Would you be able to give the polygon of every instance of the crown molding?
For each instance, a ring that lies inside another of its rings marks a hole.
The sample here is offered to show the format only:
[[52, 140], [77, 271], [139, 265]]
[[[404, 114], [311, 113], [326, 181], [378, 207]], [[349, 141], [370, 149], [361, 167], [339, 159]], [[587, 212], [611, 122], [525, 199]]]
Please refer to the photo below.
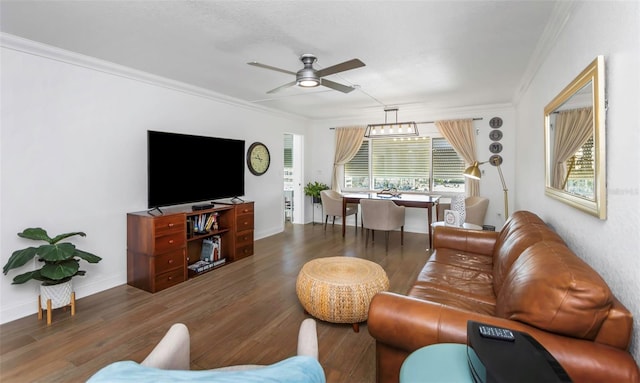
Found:
[[40, 57], [99, 72], [108, 74], [151, 85], [208, 99], [220, 103], [291, 119], [309, 121], [306, 118], [265, 107], [227, 96], [213, 91], [135, 69], [104, 60], [70, 51], [10, 34], [0, 32], [0, 47]]
[[528, 89], [535, 76], [550, 52], [567, 23], [576, 5], [576, 1], [558, 1], [555, 4], [550, 17], [531, 57], [528, 64], [527, 68], [513, 97], [513, 104], [517, 105], [524, 94]]

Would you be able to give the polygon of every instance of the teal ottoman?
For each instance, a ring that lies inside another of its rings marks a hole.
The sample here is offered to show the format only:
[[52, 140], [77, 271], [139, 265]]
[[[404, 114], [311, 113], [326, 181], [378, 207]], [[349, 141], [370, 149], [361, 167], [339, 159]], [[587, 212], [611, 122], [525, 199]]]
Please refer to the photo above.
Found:
[[401, 366], [400, 375], [400, 383], [425, 383], [430, 382], [445, 383], [449, 382], [454, 383], [474, 383], [467, 359], [466, 348], [465, 344], [443, 343], [427, 346], [419, 349], [410, 354]]

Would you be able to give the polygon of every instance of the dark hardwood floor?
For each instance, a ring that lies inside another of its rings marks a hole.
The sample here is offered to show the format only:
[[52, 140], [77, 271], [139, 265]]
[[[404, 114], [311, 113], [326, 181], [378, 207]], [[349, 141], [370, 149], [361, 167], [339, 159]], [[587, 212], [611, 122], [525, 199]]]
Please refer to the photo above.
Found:
[[[118, 360], [132, 360], [141, 362], [173, 323], [184, 322], [191, 332], [191, 369], [206, 369], [235, 364], [270, 364], [295, 354], [299, 323], [306, 317], [295, 293], [296, 275], [305, 262], [318, 257], [341, 256], [365, 258], [381, 265], [389, 275], [391, 291], [405, 293], [428, 257], [428, 236], [424, 234], [406, 233], [404, 247], [400, 246], [400, 233], [391, 233], [389, 251], [385, 254], [384, 235], [377, 232], [375, 244], [365, 247], [363, 232], [348, 226], [346, 237], [342, 238], [340, 225], [328, 226], [325, 233], [321, 224], [294, 225], [287, 223], [285, 232], [257, 241], [254, 255], [155, 294], [124, 285], [78, 300], [76, 315], [72, 317], [62, 309], [54, 310], [52, 326], [46, 326], [46, 320], [39, 321], [35, 314], [0, 326], [0, 382], [83, 382], [103, 366]], [[342, 382], [362, 383], [375, 381], [375, 344], [365, 324], [361, 324], [359, 333], [355, 333], [350, 325], [318, 321], [319, 357], [329, 383]]]

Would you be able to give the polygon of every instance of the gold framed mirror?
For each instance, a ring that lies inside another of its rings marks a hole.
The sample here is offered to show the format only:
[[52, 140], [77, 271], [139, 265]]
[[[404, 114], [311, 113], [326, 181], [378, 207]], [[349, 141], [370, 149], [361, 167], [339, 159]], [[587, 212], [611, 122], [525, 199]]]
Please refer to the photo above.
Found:
[[604, 56], [598, 56], [544, 108], [545, 162], [545, 194], [549, 196], [602, 219], [606, 219], [606, 173], [605, 132], [605, 83]]

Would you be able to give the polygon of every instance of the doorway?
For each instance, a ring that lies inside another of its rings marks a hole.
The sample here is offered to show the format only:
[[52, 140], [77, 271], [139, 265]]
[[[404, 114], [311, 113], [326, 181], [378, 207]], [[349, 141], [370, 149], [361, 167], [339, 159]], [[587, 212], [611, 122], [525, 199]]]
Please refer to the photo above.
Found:
[[304, 223], [303, 219], [304, 215], [304, 199], [302, 183], [303, 175], [303, 135], [284, 133], [284, 182], [283, 186], [284, 204], [284, 219], [285, 223]]

